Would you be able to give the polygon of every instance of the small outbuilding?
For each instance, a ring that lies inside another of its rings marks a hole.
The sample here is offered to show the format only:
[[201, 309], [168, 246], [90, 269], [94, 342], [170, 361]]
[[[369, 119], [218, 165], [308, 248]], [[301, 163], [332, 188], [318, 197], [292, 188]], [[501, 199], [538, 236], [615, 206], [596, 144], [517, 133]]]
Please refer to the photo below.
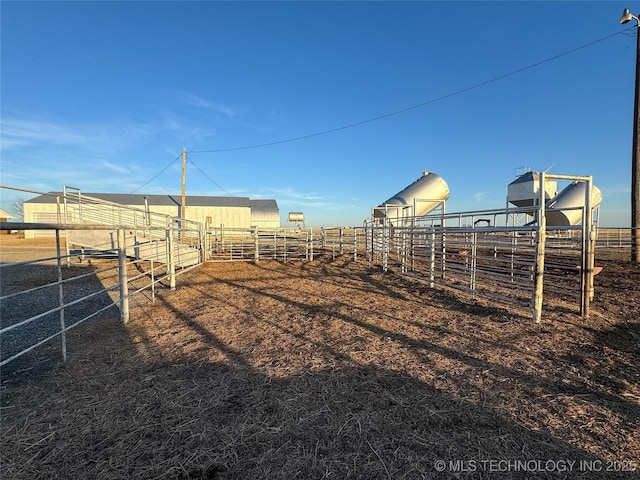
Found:
[[[0, 222], [8, 222], [9, 219], [14, 218], [14, 217], [7, 212], [1, 209], [0, 210]], [[0, 234], [8, 234], [11, 232], [8, 230], [0, 230]]]

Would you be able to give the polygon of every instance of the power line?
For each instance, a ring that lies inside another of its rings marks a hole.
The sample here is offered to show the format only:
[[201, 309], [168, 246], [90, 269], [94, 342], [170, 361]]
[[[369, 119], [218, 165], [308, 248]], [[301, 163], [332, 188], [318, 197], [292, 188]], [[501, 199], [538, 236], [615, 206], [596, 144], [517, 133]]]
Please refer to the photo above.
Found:
[[220, 189], [230, 196], [233, 197], [234, 195], [230, 193], [225, 189], [208, 176], [195, 162], [188, 157], [187, 158], [188, 162], [194, 166], [210, 181]]
[[[433, 104], [444, 100], [485, 86], [556, 60], [607, 40], [618, 35], [627, 35], [628, 31], [635, 30], [635, 26], [600, 38], [556, 55], [496, 77], [432, 99], [401, 109], [353, 123], [330, 129], [305, 135], [272, 142], [236, 147], [220, 149], [188, 151], [190, 154], [209, 153], [217, 153], [251, 149], [259, 148], [292, 142], [328, 134], [374, 122]], [[163, 173], [181, 157], [180, 154], [156, 175], [130, 193], [134, 193], [148, 184]], [[192, 164], [210, 181], [220, 189], [229, 195], [234, 196], [208, 176], [190, 157], [188, 161]]]
[[259, 148], [292, 142], [337, 132], [377, 121], [430, 105], [449, 98], [480, 88], [545, 64], [609, 39], [615, 36], [622, 34], [626, 35], [625, 31], [635, 29], [636, 28], [632, 27], [606, 36], [545, 59], [510, 72], [456, 91], [405, 108], [353, 123], [323, 131], [273, 142], [244, 146], [220, 149], [190, 151], [191, 154], [206, 153], [216, 153]]
[[130, 194], [134, 193], [139, 190], [143, 187], [145, 186], [155, 179], [163, 173], [179, 159], [181, 159], [181, 155], [180, 155], [173, 160], [157, 174], [149, 180], [132, 191], [131, 190]]

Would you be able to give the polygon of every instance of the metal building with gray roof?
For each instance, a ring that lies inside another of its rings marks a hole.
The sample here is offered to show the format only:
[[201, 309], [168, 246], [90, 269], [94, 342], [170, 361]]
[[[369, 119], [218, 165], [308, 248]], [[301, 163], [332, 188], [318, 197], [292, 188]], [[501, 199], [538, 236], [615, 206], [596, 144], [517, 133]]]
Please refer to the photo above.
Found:
[[[186, 196], [185, 219], [206, 223], [217, 227], [222, 225], [227, 228], [245, 228], [256, 227], [260, 229], [280, 228], [280, 214], [276, 199], [251, 199], [247, 197], [195, 196]], [[108, 193], [95, 193], [83, 192], [82, 195], [104, 201], [141, 209], [147, 209], [151, 212], [177, 217], [181, 217], [181, 195], [151, 195]], [[49, 192], [24, 202], [24, 222], [51, 223], [58, 223], [56, 196], [62, 198], [62, 192]]]

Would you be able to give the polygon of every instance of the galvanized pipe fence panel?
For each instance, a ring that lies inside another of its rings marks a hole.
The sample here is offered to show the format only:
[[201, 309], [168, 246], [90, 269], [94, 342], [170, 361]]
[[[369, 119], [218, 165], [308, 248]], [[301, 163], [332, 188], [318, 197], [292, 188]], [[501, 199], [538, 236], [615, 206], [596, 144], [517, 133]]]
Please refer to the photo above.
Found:
[[412, 218], [404, 217], [398, 226], [389, 221], [378, 219], [366, 223], [367, 248], [370, 252], [372, 261], [379, 263], [384, 270], [392, 269], [427, 282], [432, 286], [439, 285], [466, 291], [477, 295], [532, 309], [534, 320], [539, 322], [543, 304], [543, 290], [555, 298], [574, 299], [574, 305], [584, 315], [588, 314], [588, 305], [593, 296], [593, 232], [580, 225], [553, 228], [548, 230], [538, 222], [520, 226], [514, 217], [543, 215], [535, 208], [442, 214]]
[[[203, 225], [198, 222], [153, 212], [146, 208], [139, 208], [120, 204], [88, 196], [76, 188], [65, 186], [63, 190], [64, 198], [64, 214], [67, 223], [90, 225], [111, 225], [115, 228], [124, 228], [128, 254], [132, 254], [139, 258], [167, 264], [168, 270], [182, 272], [200, 264], [204, 261], [204, 234]], [[99, 250], [108, 248], [114, 241], [114, 232], [109, 236], [70, 234], [68, 243]]]
[[206, 261], [251, 261], [255, 260], [258, 254], [258, 239], [254, 229], [224, 228], [220, 227], [206, 227], [205, 231]]
[[367, 230], [363, 227], [346, 227], [322, 228], [318, 230], [278, 228], [272, 229], [244, 229], [207, 226], [205, 235], [206, 257], [208, 261], [240, 261], [279, 260], [311, 260], [321, 254], [330, 254], [334, 258], [339, 255], [346, 254], [353, 255], [354, 259], [364, 255], [368, 255], [367, 244]]
[[66, 332], [89, 320], [101, 316], [112, 316], [111, 310], [116, 307], [121, 320], [126, 323], [129, 319], [129, 300], [142, 292], [150, 292], [154, 301], [156, 287], [159, 283], [175, 285], [175, 278], [165, 264], [150, 260], [136, 259], [128, 256], [124, 228], [117, 229], [116, 248], [108, 252], [77, 252], [67, 255], [61, 245], [60, 231], [91, 228], [107, 231], [111, 226], [26, 224], [22, 223], [0, 223], [0, 230], [17, 229], [55, 230], [55, 256], [4, 263], [0, 263], [0, 309], [2, 313], [0, 320], [0, 367], [58, 338], [61, 343], [62, 358], [66, 361], [67, 353]]
[[311, 229], [292, 229], [284, 228], [264, 229], [252, 228], [248, 229], [216, 227], [207, 226], [204, 233], [206, 250], [206, 260], [215, 262], [230, 261], [245, 261], [278, 260], [282, 261], [297, 260], [313, 260], [314, 250], [314, 235]]
[[326, 227], [321, 229], [320, 233], [317, 237], [316, 250], [331, 254], [334, 259], [339, 255], [348, 254], [352, 254], [354, 259], [358, 259], [358, 255], [364, 255], [367, 251], [367, 244], [366, 229], [363, 227]]
[[[617, 228], [606, 228], [600, 227], [597, 231], [596, 248], [611, 248], [630, 249], [633, 229], [629, 227], [625, 228], [621, 227]], [[635, 230], [640, 230], [636, 228]]]
[[[318, 254], [365, 256], [372, 262], [379, 262], [384, 270], [399, 268], [400, 272], [427, 281], [431, 286], [442, 285], [532, 308], [534, 320], [539, 321], [543, 303], [543, 291], [567, 299], [578, 299], [581, 313], [586, 316], [593, 296], [593, 253], [596, 246], [625, 247], [630, 244], [631, 229], [599, 229], [571, 226], [547, 230], [545, 222], [522, 222], [515, 219], [545, 219], [544, 207], [479, 211], [431, 215], [403, 218], [401, 224], [395, 225], [387, 221], [369, 221], [362, 227], [324, 228], [315, 232], [311, 229], [235, 229], [217, 228], [83, 196], [79, 190], [65, 195], [63, 208], [59, 205], [59, 215], [65, 223], [49, 225], [5, 223], [0, 225], [1, 229], [54, 229], [57, 237], [57, 256], [24, 265], [55, 261], [56, 279], [41, 288], [56, 288], [58, 303], [27, 318], [3, 317], [0, 327], [4, 345], [13, 332], [48, 318], [46, 329], [52, 329], [50, 316], [56, 316], [59, 327], [23, 350], [0, 355], [0, 366], [60, 335], [65, 357], [65, 331], [117, 304], [124, 322], [128, 317], [128, 297], [149, 289], [154, 297], [156, 283], [168, 280], [170, 288], [175, 288], [176, 274], [191, 269], [205, 261], [311, 260]], [[118, 253], [117, 281], [100, 292], [77, 299], [69, 299], [65, 287], [71, 280], [62, 274], [62, 259], [70, 266], [71, 259], [103, 258], [105, 253]], [[60, 233], [65, 230], [76, 233], [95, 229], [108, 233], [103, 242], [97, 242], [91, 250], [71, 255], [68, 249], [64, 256], [60, 250]], [[70, 308], [104, 293], [117, 299], [87, 315], [71, 315]], [[22, 294], [26, 299], [35, 289], [7, 293], [4, 287], [0, 302], [13, 302]], [[147, 269], [131, 278], [126, 277], [129, 266], [145, 264]], [[590, 218], [583, 209], [583, 225], [591, 225]], [[20, 263], [2, 265], [2, 269], [19, 267]], [[143, 281], [129, 292], [131, 281]]]
[[[0, 366], [8, 363], [56, 338], [60, 338], [63, 359], [66, 359], [66, 332], [114, 307], [118, 307], [121, 320], [125, 323], [129, 318], [129, 299], [143, 292], [150, 292], [151, 300], [155, 300], [155, 287], [161, 283], [174, 290], [177, 276], [204, 262], [204, 227], [198, 222], [180, 219], [83, 195], [79, 189], [64, 187], [63, 196], [2, 185], [2, 188], [56, 197], [58, 220], [56, 224], [0, 222], [0, 230], [55, 231], [56, 256], [0, 264], [0, 307], [2, 311], [0, 322]], [[64, 232], [67, 236], [63, 252], [60, 239]], [[28, 279], [27, 285], [17, 280], [26, 275]], [[77, 245], [81, 249], [72, 252], [70, 245]], [[88, 282], [92, 288], [90, 293], [85, 293]]]

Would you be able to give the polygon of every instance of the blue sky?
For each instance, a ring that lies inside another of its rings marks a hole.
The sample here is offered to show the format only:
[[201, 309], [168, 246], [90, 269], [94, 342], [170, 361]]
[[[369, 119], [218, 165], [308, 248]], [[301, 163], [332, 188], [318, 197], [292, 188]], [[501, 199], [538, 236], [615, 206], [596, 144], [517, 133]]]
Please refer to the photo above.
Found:
[[[304, 211], [308, 226], [361, 225], [372, 209], [419, 177], [423, 168], [441, 175], [452, 190], [447, 211], [474, 210], [504, 207], [507, 187], [519, 166], [569, 175], [591, 175], [602, 192], [601, 226], [628, 226], [630, 222], [630, 184], [636, 27], [618, 21], [625, 6], [638, 14], [639, 2], [520, 2], [418, 2], [1, 2], [0, 183], [42, 191], [59, 190], [66, 184], [85, 192], [180, 193], [180, 156], [183, 146], [188, 151], [187, 194], [276, 198], [285, 224], [288, 211]], [[1, 190], [1, 209], [10, 210], [15, 199], [32, 197]], [[405, 109], [409, 110], [348, 128], [341, 128]]]

